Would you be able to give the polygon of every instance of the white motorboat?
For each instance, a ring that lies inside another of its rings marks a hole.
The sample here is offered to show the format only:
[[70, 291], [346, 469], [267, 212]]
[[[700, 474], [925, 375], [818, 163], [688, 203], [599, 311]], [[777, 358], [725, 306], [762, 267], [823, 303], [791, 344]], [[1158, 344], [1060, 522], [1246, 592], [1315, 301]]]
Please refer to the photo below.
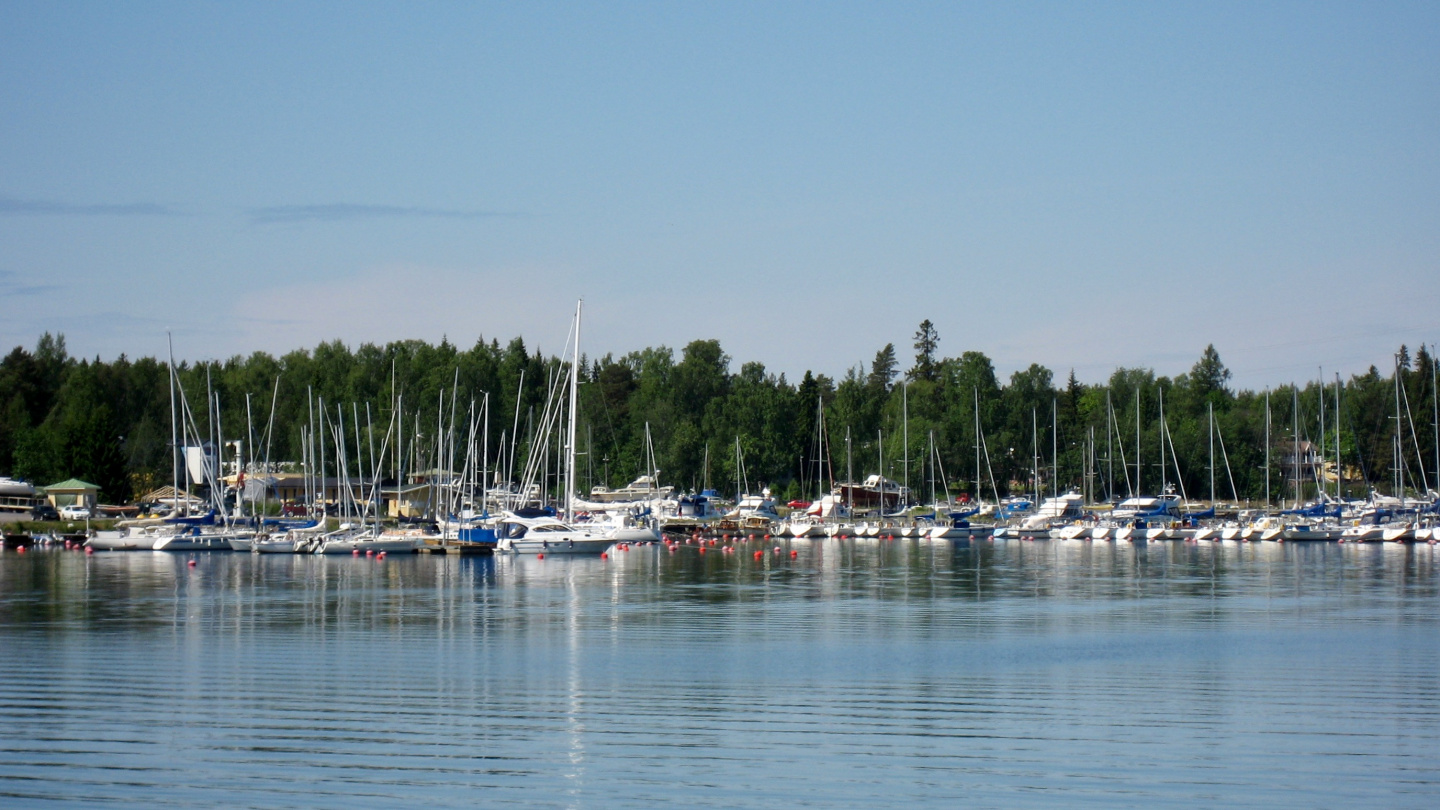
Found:
[[153, 550], [156, 542], [161, 538], [162, 534], [167, 535], [174, 530], [170, 527], [147, 526], [145, 527], [129, 527], [111, 531], [98, 531], [93, 533], [86, 542], [87, 547], [100, 551]]
[[496, 550], [520, 554], [599, 554], [610, 548], [616, 542], [605, 534], [569, 525], [553, 517], [522, 517], [508, 513], [498, 524]]

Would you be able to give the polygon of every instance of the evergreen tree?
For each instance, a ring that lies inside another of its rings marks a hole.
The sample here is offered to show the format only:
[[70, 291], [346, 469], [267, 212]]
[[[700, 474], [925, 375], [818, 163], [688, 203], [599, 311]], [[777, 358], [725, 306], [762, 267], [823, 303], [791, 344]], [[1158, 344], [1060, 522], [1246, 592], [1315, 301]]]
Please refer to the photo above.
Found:
[[915, 364], [909, 374], [911, 380], [935, 381], [937, 368], [935, 355], [938, 348], [939, 335], [930, 319], [925, 319], [920, 325], [914, 337], [914, 347], [916, 351]]
[[870, 384], [888, 391], [897, 373], [898, 365], [894, 345], [888, 342], [885, 347], [878, 351], [871, 366], [871, 371], [868, 379]]

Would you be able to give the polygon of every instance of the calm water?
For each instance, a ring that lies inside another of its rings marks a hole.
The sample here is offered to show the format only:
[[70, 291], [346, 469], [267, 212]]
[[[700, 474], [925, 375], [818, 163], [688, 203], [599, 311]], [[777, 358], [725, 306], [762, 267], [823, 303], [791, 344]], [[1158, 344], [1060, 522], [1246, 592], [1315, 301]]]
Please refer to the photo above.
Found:
[[340, 807], [449, 806], [969, 807], [1094, 806], [1440, 807], [1440, 551], [1430, 546], [1104, 544], [999, 542], [975, 545], [796, 541], [797, 557], [640, 548], [602, 560], [398, 557], [382, 560], [228, 554], [5, 552], [0, 558], [0, 805]]

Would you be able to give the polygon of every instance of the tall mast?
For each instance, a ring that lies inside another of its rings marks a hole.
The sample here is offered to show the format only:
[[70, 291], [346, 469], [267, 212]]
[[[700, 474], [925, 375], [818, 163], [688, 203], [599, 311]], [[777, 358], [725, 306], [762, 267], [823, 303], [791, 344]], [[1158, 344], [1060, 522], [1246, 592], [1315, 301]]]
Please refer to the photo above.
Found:
[[1161, 498], [1166, 494], [1168, 481], [1166, 472], [1165, 463], [1166, 423], [1165, 421], [1163, 399], [1163, 388], [1158, 388], [1159, 404], [1160, 432], [1160, 468], [1162, 481], [1161, 484]]
[[933, 429], [929, 431], [929, 452], [931, 500], [932, 508], [936, 501], [935, 472], [935, 456], [934, 433]]
[[816, 483], [817, 489], [817, 503], [823, 495], [824, 491], [821, 479], [823, 472], [823, 460], [826, 456], [824, 444], [823, 398], [817, 395], [817, 471]]
[[1403, 438], [1404, 430], [1400, 427], [1405, 423], [1400, 421], [1400, 355], [1395, 355], [1395, 490], [1395, 494], [1400, 500], [1401, 509], [1405, 508], [1405, 447]]
[[1215, 476], [1214, 453], [1214, 427], [1213, 402], [1207, 402], [1209, 433], [1209, 451], [1210, 505], [1213, 510], [1215, 503]]
[[1035, 494], [1035, 502], [1037, 509], [1042, 499], [1042, 491], [1039, 476], [1038, 423], [1037, 409], [1032, 405], [1032, 471]]
[[976, 476], [975, 501], [978, 503], [981, 499], [981, 482], [982, 478], [981, 467], [980, 419], [978, 400], [978, 385], [974, 389], [974, 424], [975, 430]]
[[1142, 447], [1141, 446], [1141, 424], [1140, 401], [1140, 391], [1137, 384], [1136, 395], [1136, 439], [1135, 450], [1137, 471], [1135, 492], [1138, 497], [1143, 493], [1143, 478], [1141, 462]]
[[[171, 333], [167, 330], [167, 344], [169, 353], [170, 403], [172, 430], [172, 514], [179, 511], [178, 471], [179, 467], [179, 445], [175, 398], [175, 387], [177, 383], [173, 357], [173, 340]], [[187, 486], [186, 512], [188, 515], [188, 488]]]
[[481, 488], [481, 515], [488, 515], [488, 490], [490, 486], [488, 471], [488, 443], [490, 428], [489, 392], [485, 391], [483, 400], [484, 422], [483, 447], [481, 457], [482, 471]]
[[1319, 467], [1316, 471], [1317, 495], [1317, 500], [1323, 501], [1328, 493], [1323, 481], [1323, 465], [1326, 458], [1325, 444], [1326, 440], [1325, 421], [1325, 399], [1323, 367], [1319, 368], [1319, 384], [1317, 390], [1317, 398], [1319, 405], [1319, 447], [1318, 451]]
[[1111, 401], [1111, 392], [1108, 386], [1106, 391], [1107, 399], [1107, 500], [1113, 499], [1114, 491], [1113, 460], [1113, 445], [1112, 432], [1114, 417]]
[[[251, 406], [251, 394], [246, 392], [246, 413], [247, 429], [245, 445], [251, 448], [252, 456], [255, 448]], [[239, 461], [239, 475], [237, 479], [237, 498], [243, 499], [243, 479], [245, 468], [243, 461], [243, 451], [236, 453], [242, 457]], [[237, 512], [239, 506], [237, 501]], [[252, 504], [252, 513], [254, 508]]]
[[573, 521], [574, 515], [576, 434], [578, 393], [579, 353], [582, 301], [577, 302], [575, 321], [575, 337], [572, 355], [571, 382], [569, 402], [568, 424], [568, 436], [565, 489], [566, 495], [566, 521]]
[[1292, 389], [1293, 457], [1294, 467], [1295, 499], [1294, 508], [1299, 508], [1301, 501], [1301, 491], [1299, 433], [1298, 383]]
[[1270, 393], [1267, 387], [1266, 394], [1265, 431], [1265, 451], [1266, 509], [1270, 509], [1271, 497], [1270, 489], [1271, 469], [1271, 424], [1272, 420], [1270, 400]]
[[1058, 497], [1058, 408], [1057, 399], [1052, 396], [1052, 497]]
[[908, 491], [908, 383], [902, 380], [902, 447], [903, 483]]
[[[1341, 427], [1340, 392], [1341, 386], [1340, 375], [1336, 372], [1335, 401], [1335, 414], [1334, 418], [1336, 435], [1335, 440], [1336, 466], [1337, 476], [1336, 499], [1340, 501], [1343, 497], [1342, 491], [1343, 473], [1341, 450]], [[1440, 440], [1439, 435], [1436, 440]]]
[[[509, 490], [512, 483], [518, 435], [518, 421], [522, 404], [522, 396], [526, 370], [522, 367], [517, 386], [515, 411], [510, 438], [510, 443], [505, 471], [505, 484], [508, 502], [510, 498]], [[523, 498], [523, 493], [517, 496], [517, 505], [521, 504], [519, 498]], [[500, 450], [503, 454], [506, 449], [502, 446]]]

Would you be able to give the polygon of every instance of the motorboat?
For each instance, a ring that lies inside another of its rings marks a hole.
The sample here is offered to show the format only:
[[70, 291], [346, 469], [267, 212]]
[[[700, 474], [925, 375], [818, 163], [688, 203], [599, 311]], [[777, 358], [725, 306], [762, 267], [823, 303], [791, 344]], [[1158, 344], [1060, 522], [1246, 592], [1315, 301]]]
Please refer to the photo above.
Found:
[[603, 532], [573, 526], [551, 516], [524, 517], [508, 512], [497, 524], [497, 551], [521, 554], [600, 554], [616, 543]]

